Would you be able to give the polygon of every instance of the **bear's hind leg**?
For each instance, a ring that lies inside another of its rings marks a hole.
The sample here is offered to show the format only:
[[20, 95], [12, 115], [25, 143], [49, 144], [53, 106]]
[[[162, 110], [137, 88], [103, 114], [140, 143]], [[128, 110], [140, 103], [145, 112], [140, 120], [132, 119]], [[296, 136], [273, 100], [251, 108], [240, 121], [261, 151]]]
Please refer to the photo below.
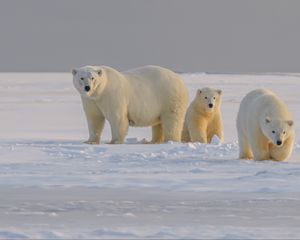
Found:
[[163, 132], [162, 125], [160, 124], [156, 124], [158, 125], [152, 126], [152, 138], [151, 143], [162, 143], [164, 141]]
[[167, 112], [169, 113], [164, 113], [161, 117], [162, 126], [164, 138], [165, 143], [166, 142], [171, 141], [180, 142], [181, 140], [181, 135], [183, 126], [184, 116], [180, 116], [180, 114], [173, 112]]

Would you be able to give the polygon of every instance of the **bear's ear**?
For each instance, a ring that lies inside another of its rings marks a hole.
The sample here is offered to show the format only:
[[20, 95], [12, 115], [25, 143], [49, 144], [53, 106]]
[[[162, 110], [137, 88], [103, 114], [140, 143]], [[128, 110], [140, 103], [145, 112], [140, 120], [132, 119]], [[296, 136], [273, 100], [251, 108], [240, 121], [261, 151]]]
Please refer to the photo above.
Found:
[[267, 124], [271, 122], [271, 118], [270, 117], [266, 117], [265, 120], [266, 125]]
[[77, 73], [77, 70], [76, 69], [72, 69], [72, 73], [74, 77]]
[[218, 89], [217, 92], [220, 96], [222, 94], [222, 90]]
[[202, 90], [200, 89], [199, 90], [198, 88], [197, 93], [199, 96], [202, 92]]
[[294, 123], [293, 120], [290, 120], [286, 121], [289, 126], [293, 126]]

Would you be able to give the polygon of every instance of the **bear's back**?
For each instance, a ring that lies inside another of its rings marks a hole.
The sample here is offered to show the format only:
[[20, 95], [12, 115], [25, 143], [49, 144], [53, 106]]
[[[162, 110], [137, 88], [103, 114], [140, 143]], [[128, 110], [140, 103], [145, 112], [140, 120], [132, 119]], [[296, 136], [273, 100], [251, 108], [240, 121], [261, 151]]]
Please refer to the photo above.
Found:
[[243, 121], [247, 126], [249, 121], [259, 121], [260, 118], [264, 118], [267, 116], [272, 118], [283, 119], [292, 119], [291, 115], [286, 105], [276, 94], [271, 91], [267, 89], [257, 89], [248, 93], [241, 102], [237, 119], [242, 125]]
[[131, 90], [133, 94], [131, 95], [136, 96], [142, 94], [148, 95], [152, 95], [152, 99], [154, 102], [156, 97], [158, 101], [165, 101], [166, 103], [170, 101], [177, 101], [174, 99], [180, 98], [183, 103], [188, 104], [188, 91], [183, 81], [179, 75], [175, 73], [168, 69], [162, 67], [149, 65], [122, 72], [123, 76], [130, 82]]
[[148, 66], [144, 66], [137, 68], [121, 72], [125, 77], [132, 81], [147, 82], [149, 82], [146, 84], [157, 84], [157, 82], [163, 82], [167, 84], [178, 82], [183, 82], [179, 76], [175, 73], [168, 69], [158, 66], [150, 65], [146, 65]]
[[258, 111], [259, 112], [266, 107], [265, 106], [265, 105], [272, 102], [271, 100], [275, 94], [269, 90], [265, 89], [257, 89], [248, 93], [243, 99], [240, 105], [240, 109], [241, 111], [245, 111], [247, 114], [248, 115], [252, 115]]

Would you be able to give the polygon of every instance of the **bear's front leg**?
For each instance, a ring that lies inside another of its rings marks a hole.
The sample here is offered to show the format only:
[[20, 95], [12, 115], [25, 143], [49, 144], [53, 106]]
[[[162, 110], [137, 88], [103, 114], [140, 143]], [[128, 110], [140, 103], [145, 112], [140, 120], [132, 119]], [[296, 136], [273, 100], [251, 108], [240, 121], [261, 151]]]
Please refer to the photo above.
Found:
[[289, 137], [284, 143], [282, 147], [277, 147], [272, 144], [271, 146], [270, 144], [270, 155], [271, 159], [275, 160], [276, 161], [283, 161], [289, 158], [292, 152], [294, 143], [294, 137]]
[[262, 149], [254, 149], [253, 152], [253, 159], [256, 160], [266, 160], [270, 159], [270, 155], [268, 150]]
[[204, 143], [208, 143], [207, 138], [207, 136], [206, 131], [201, 130], [203, 129], [199, 129], [196, 131], [190, 131], [190, 134], [191, 142], [197, 142]]
[[182, 142], [189, 142], [191, 141], [189, 132], [188, 130], [187, 125], [185, 122], [184, 125], [182, 132], [181, 139]]
[[207, 129], [206, 131], [207, 126], [203, 124], [204, 125], [200, 125], [192, 123], [189, 127], [188, 125], [188, 129], [191, 141], [192, 142], [208, 143], [207, 134]]
[[105, 121], [104, 115], [102, 113], [95, 103], [94, 101], [82, 97], [82, 102], [88, 125], [89, 135], [89, 139], [83, 143], [92, 144], [99, 144], [100, 140], [100, 137], [104, 127]]
[[123, 144], [128, 131], [129, 123], [128, 119], [125, 114], [125, 116], [121, 117], [116, 117], [111, 119], [110, 123], [112, 136], [111, 144]]
[[253, 157], [252, 151], [251, 150], [248, 141], [246, 137], [242, 132], [242, 130], [238, 130], [238, 136], [239, 152], [239, 158], [242, 159], [252, 159]]
[[89, 132], [89, 139], [83, 143], [90, 144], [99, 144], [100, 142], [100, 136], [102, 131], [104, 127], [105, 122], [105, 118], [103, 117], [98, 116], [98, 117], [87, 119]]
[[269, 147], [267, 143], [263, 143], [259, 141], [258, 142], [254, 142], [253, 139], [251, 143], [250, 141], [251, 148], [253, 155], [253, 160], [266, 160], [270, 159]]
[[211, 122], [208, 127], [207, 133], [208, 143], [211, 143], [212, 138], [213, 138], [215, 134], [220, 140], [222, 143], [224, 140], [224, 136], [223, 125], [222, 121], [221, 116], [220, 114], [217, 114]]

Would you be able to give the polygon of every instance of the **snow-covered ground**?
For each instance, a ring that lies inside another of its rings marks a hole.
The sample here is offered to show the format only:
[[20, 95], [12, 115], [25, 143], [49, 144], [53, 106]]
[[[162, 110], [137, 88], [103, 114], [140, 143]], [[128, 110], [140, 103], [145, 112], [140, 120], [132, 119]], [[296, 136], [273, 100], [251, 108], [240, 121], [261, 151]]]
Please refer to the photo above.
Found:
[[[142, 144], [144, 138], [150, 139], [150, 128], [130, 128], [126, 144], [120, 145], [104, 144], [110, 140], [109, 125], [105, 127], [101, 145], [93, 146], [81, 144], [87, 137], [87, 127], [79, 96], [72, 85], [71, 74], [1, 73], [0, 79], [0, 238], [168, 238], [252, 238], [300, 238], [300, 126], [300, 75], [296, 74], [231, 75], [215, 74], [182, 74], [190, 92], [190, 101], [194, 98], [197, 88], [208, 86], [223, 89], [223, 101], [222, 110], [225, 128], [225, 143], [206, 145], [198, 143], [171, 143], [156, 145]], [[281, 163], [269, 161], [257, 162], [237, 159], [238, 153], [235, 119], [239, 104], [243, 96], [249, 91], [261, 87], [270, 88], [286, 101], [290, 110], [294, 115], [297, 137], [294, 153], [289, 161]]]

